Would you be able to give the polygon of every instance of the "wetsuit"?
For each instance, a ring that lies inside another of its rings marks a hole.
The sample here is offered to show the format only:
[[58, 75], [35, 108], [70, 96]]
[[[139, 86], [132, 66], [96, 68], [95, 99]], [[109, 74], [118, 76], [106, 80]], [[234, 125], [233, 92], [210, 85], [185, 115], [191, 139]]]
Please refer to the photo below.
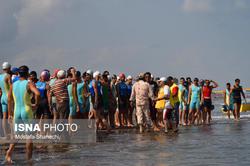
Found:
[[125, 82], [121, 82], [117, 85], [118, 91], [119, 98], [118, 96], [119, 110], [122, 111], [127, 110], [128, 108], [128, 96], [127, 98], [128, 94], [128, 90], [127, 86]]
[[237, 87], [234, 86], [233, 90], [232, 91], [233, 99], [233, 103], [240, 104], [241, 104], [241, 100], [242, 102], [241, 97], [241, 93], [243, 90], [241, 86]]
[[83, 107], [84, 103], [83, 92], [84, 84], [82, 81], [81, 83], [77, 83], [77, 93], [79, 106], [80, 112], [83, 113], [84, 112], [84, 108]]
[[77, 110], [75, 102], [73, 95], [73, 85], [71, 84], [66, 88], [68, 88], [69, 102], [70, 113], [68, 114], [71, 116], [75, 116], [76, 114], [76, 108]]
[[0, 87], [2, 90], [2, 95], [1, 99], [2, 111], [4, 113], [8, 112], [8, 97], [7, 99], [9, 88], [10, 90], [10, 87], [5, 81], [7, 74], [5, 73], [3, 74], [1, 74], [0, 77]]
[[91, 94], [91, 101], [93, 105], [94, 109], [98, 109], [102, 108], [102, 87], [100, 81], [97, 82], [98, 99], [98, 103], [96, 105], [95, 103], [95, 93], [94, 89], [93, 84], [96, 84], [96, 80], [92, 80], [89, 85], [89, 89]]
[[32, 96], [30, 92], [29, 93], [27, 89], [28, 85], [28, 81], [26, 80], [17, 80], [13, 85], [13, 96], [15, 105], [14, 110], [14, 119], [15, 123], [19, 123], [22, 122], [26, 123], [30, 122], [33, 118], [33, 113], [31, 105], [31, 100]]
[[39, 90], [41, 99], [37, 109], [36, 115], [39, 119], [41, 116], [41, 115], [45, 115], [49, 117], [51, 116], [51, 114], [49, 110], [48, 102], [47, 93], [47, 84], [48, 83], [39, 81], [35, 84], [37, 89]]
[[200, 98], [201, 88], [199, 86], [191, 85], [191, 89], [192, 93], [191, 97], [190, 108], [193, 110], [199, 110], [200, 106]]

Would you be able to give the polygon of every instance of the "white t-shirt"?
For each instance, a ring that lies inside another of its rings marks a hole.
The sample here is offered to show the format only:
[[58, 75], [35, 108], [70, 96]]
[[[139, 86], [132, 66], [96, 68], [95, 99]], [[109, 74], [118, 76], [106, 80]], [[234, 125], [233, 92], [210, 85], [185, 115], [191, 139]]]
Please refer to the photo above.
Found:
[[[165, 85], [164, 88], [164, 95], [170, 97], [170, 89], [168, 85]], [[166, 101], [165, 108], [168, 109], [172, 109], [172, 104], [171, 106], [170, 101], [168, 98]]]

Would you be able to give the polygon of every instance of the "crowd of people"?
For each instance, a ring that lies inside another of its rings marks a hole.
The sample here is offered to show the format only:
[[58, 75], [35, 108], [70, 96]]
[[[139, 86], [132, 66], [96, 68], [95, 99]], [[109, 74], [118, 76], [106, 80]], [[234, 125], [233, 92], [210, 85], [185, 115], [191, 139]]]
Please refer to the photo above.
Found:
[[[2, 119], [2, 125], [4, 136], [8, 135], [6, 128], [7, 120], [46, 119], [67, 119], [70, 123], [75, 119], [96, 119], [96, 130], [105, 130], [109, 131], [118, 128], [138, 128], [140, 133], [145, 131], [166, 132], [178, 132], [178, 126], [203, 125], [210, 125], [212, 119], [211, 112], [214, 108], [212, 101], [212, 90], [218, 87], [217, 82], [208, 79], [204, 80], [186, 78], [182, 77], [179, 80], [170, 76], [166, 77], [155, 77], [149, 72], [141, 73], [134, 78], [130, 75], [126, 77], [124, 73], [117, 75], [113, 75], [106, 71], [103, 72], [88, 70], [82, 73], [72, 66], [68, 70], [56, 69], [52, 72], [45, 69], [39, 75], [34, 71], [29, 71], [28, 67], [24, 65], [18, 68], [12, 67], [7, 61], [2, 64], [3, 73], [0, 76]], [[241, 96], [245, 97], [242, 87], [240, 85], [240, 80], [236, 79], [233, 87], [228, 83], [225, 92], [225, 105], [228, 111], [229, 117], [231, 110], [236, 120], [239, 120], [240, 114]], [[6, 156], [6, 161], [11, 162], [11, 155], [14, 149], [14, 144], [11, 144]], [[30, 159], [32, 155], [32, 142], [27, 142], [27, 159]]]

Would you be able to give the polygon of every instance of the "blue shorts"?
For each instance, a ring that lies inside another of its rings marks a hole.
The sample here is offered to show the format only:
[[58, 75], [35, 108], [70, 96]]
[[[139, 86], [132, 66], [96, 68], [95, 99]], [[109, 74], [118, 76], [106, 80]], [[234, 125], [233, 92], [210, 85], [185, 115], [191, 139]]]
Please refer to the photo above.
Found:
[[2, 105], [2, 111], [3, 113], [7, 113], [8, 111], [8, 105], [4, 103], [0, 104]]
[[7, 98], [3, 97], [1, 97], [2, 113], [3, 112], [4, 113], [8, 112], [8, 105]]
[[189, 105], [185, 105], [184, 102], [180, 102], [179, 109], [183, 112], [190, 110], [189, 109]]
[[234, 111], [234, 104], [229, 104], [231, 105], [227, 106], [227, 109], [233, 111]]
[[200, 108], [200, 101], [191, 101], [191, 102], [189, 106], [191, 110], [199, 110]]

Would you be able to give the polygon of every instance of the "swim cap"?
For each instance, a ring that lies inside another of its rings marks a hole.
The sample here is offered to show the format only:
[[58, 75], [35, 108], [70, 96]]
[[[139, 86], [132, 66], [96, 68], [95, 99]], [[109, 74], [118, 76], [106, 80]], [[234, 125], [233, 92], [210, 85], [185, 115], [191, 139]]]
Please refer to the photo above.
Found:
[[93, 71], [89, 69], [89, 70], [86, 71], [86, 73], [92, 76], [93, 76]]
[[99, 75], [101, 74], [99, 73], [101, 72], [98, 71], [94, 72], [93, 76], [94, 78]]
[[165, 82], [167, 81], [167, 78], [166, 77], [162, 77], [161, 76], [160, 81]]
[[40, 75], [40, 77], [45, 78], [43, 79], [48, 80], [50, 76], [48, 72], [46, 71], [42, 71]]
[[8, 62], [4, 62], [2, 65], [2, 69], [4, 70], [10, 68], [11, 68], [11, 66]]
[[127, 78], [128, 80], [133, 79], [133, 78], [130, 74]]
[[58, 70], [57, 77], [60, 78], [65, 78], [66, 74], [66, 71], [62, 70], [60, 70], [59, 72]]
[[12, 73], [16, 73], [20, 70], [18, 68], [14, 67], [13, 67], [11, 71]]
[[109, 81], [113, 78], [109, 75], [107, 76]]
[[138, 79], [143, 79], [144, 77], [144, 73], [140, 73], [138, 76]]
[[121, 78], [125, 78], [125, 74], [124, 73], [120, 73], [119, 76]]

